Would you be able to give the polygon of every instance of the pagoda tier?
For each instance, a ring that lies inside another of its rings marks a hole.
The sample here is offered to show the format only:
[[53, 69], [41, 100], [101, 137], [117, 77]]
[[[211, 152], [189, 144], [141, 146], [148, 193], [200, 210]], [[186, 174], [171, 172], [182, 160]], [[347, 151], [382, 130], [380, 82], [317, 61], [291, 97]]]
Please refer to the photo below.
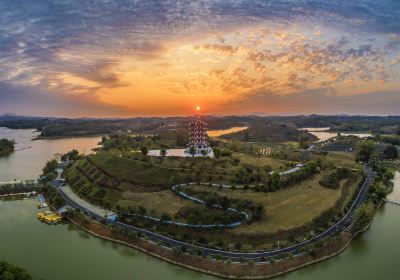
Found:
[[199, 119], [189, 124], [189, 147], [194, 147], [198, 150], [204, 149], [208, 149], [209, 145], [207, 141], [208, 138], [207, 133], [207, 124]]

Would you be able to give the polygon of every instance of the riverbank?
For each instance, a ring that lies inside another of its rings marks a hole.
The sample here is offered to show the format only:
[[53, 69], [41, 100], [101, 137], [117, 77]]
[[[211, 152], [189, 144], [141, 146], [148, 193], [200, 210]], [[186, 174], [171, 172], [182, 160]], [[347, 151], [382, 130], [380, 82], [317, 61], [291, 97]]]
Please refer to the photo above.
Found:
[[[153, 242], [138, 237], [130, 238], [115, 229], [111, 229], [105, 225], [88, 219], [83, 215], [79, 213], [69, 218], [70, 222], [87, 232], [99, 238], [121, 244], [141, 251], [164, 261], [193, 270], [222, 278], [233, 279], [264, 279], [276, 277], [305, 267], [331, 258], [346, 250], [354, 238], [369, 228], [373, 220], [373, 217], [363, 229], [353, 233], [351, 227], [347, 229], [331, 242], [324, 245], [310, 254], [293, 257], [290, 257], [284, 260], [266, 260], [260, 263], [248, 262], [233, 263], [228, 260], [217, 260], [206, 257], [199, 256], [177, 252], [173, 249], [160, 246]], [[374, 217], [380, 206], [380, 204], [375, 210]]]

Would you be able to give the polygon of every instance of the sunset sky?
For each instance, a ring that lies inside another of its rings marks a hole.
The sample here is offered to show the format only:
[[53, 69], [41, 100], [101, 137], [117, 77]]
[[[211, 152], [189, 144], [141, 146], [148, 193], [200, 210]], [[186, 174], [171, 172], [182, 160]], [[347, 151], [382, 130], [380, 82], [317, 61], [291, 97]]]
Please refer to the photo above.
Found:
[[261, 113], [268, 114], [400, 114], [400, 0], [335, 1], [221, 0], [200, 1], [160, 0], [113, 1], [31, 0], [2, 0], [0, 4], [0, 113], [78, 117], [178, 116], [194, 114], [196, 105], [200, 105], [204, 114], [216, 114], [220, 115]]

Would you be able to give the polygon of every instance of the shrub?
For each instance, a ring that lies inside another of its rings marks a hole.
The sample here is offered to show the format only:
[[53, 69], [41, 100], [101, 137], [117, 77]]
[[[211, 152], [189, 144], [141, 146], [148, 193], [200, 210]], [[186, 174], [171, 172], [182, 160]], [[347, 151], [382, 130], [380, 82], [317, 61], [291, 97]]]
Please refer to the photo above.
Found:
[[347, 178], [351, 175], [351, 171], [349, 169], [345, 168], [339, 168], [330, 174], [325, 176], [319, 183], [320, 185], [325, 187], [328, 188], [335, 189], [339, 188], [340, 184], [340, 181]]

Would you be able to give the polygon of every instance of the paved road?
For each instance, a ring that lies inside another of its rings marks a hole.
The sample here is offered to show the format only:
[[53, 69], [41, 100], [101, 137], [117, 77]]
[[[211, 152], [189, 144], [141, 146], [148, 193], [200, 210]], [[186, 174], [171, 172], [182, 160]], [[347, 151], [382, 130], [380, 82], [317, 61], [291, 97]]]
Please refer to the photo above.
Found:
[[[139, 232], [146, 236], [151, 240], [155, 242], [159, 242], [170, 247], [179, 247], [184, 246], [188, 249], [200, 249], [203, 251], [203, 255], [212, 255], [214, 256], [218, 254], [225, 258], [229, 258], [233, 261], [237, 261], [240, 259], [249, 260], [253, 260], [257, 262], [261, 261], [261, 258], [277, 257], [281, 254], [286, 254], [290, 253], [294, 255], [298, 255], [302, 253], [301, 249], [305, 246], [315, 243], [326, 237], [333, 236], [343, 231], [351, 225], [355, 210], [365, 202], [368, 192], [368, 188], [373, 182], [374, 173], [370, 169], [366, 168], [364, 170], [366, 178], [357, 196], [349, 210], [343, 218], [335, 224], [325, 231], [307, 240], [301, 242], [292, 246], [274, 250], [251, 252], [232, 252], [194, 245], [170, 238], [157, 233], [123, 223], [118, 221], [110, 223], [119, 228], [134, 232]], [[63, 192], [63, 187], [59, 186], [64, 182], [57, 179], [52, 182], [54, 187], [56, 188], [67, 204], [74, 208], [78, 209], [96, 220], [101, 220], [105, 218], [95, 213], [74, 201]]]

